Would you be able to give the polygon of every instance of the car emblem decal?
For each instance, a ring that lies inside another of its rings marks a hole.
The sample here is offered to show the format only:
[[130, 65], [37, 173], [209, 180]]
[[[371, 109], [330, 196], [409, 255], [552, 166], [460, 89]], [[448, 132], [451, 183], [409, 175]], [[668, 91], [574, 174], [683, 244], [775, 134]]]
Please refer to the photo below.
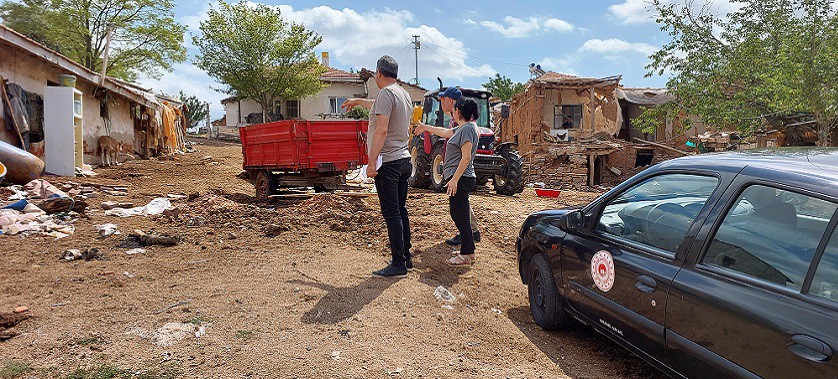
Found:
[[613, 287], [615, 279], [615, 271], [614, 262], [611, 254], [605, 250], [601, 250], [592, 257], [591, 264], [591, 273], [595, 286], [604, 292], [608, 292]]

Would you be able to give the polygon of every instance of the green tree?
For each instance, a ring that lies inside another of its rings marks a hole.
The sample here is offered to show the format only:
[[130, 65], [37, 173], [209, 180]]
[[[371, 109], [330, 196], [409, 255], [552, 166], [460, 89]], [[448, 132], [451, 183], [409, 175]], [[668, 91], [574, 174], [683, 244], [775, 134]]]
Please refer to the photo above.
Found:
[[483, 84], [484, 88], [505, 102], [511, 99], [516, 94], [523, 92], [525, 88], [524, 84], [518, 82], [514, 82], [509, 78], [496, 73], [495, 77], [490, 78], [488, 82]]
[[242, 2], [232, 5], [220, 0], [218, 7], [209, 10], [207, 20], [200, 22], [200, 35], [193, 36], [193, 43], [200, 49], [194, 64], [226, 86], [221, 91], [242, 99], [254, 100], [261, 105], [265, 118], [273, 114], [272, 107], [275, 99], [297, 100], [316, 94], [326, 86], [320, 81], [320, 75], [327, 69], [316, 60], [313, 49], [321, 42], [322, 37], [299, 24], [284, 20], [279, 9], [265, 5]]
[[181, 90], [178, 97], [185, 106], [188, 112], [187, 115], [189, 126], [191, 127], [199, 124], [207, 118], [208, 111], [206, 102], [200, 101], [198, 97], [194, 95], [187, 95]]
[[49, 28], [46, 14], [50, 11], [51, 5], [50, 0], [23, 0], [19, 2], [15, 1], [4, 1], [0, 6], [0, 16], [5, 26], [22, 33], [26, 35], [30, 38], [55, 50], [61, 49], [54, 45], [47, 37], [47, 32]]
[[653, 6], [659, 15], [657, 21], [672, 40], [651, 56], [648, 76], [670, 74], [667, 86], [678, 101], [646, 110], [641, 123], [645, 130], [653, 130], [665, 118], [684, 114], [695, 115], [707, 124], [749, 132], [764, 125], [766, 120], [800, 112], [812, 114], [817, 123], [821, 144], [826, 144], [830, 133], [838, 126], [838, 87], [835, 80], [838, 75], [838, 16], [831, 0], [743, 0], [741, 9], [722, 17], [712, 14], [709, 6], [699, 7], [690, 0], [686, 4], [660, 0], [654, 0]]
[[157, 78], [165, 71], [171, 71], [173, 64], [186, 60], [186, 49], [181, 45], [186, 28], [174, 20], [173, 0], [25, 0], [19, 3], [7, 0], [0, 5], [0, 15], [7, 26], [53, 48], [89, 69], [101, 72], [108, 29], [112, 29], [112, 40], [108, 56], [108, 75], [132, 81], [142, 74]]
[[353, 119], [361, 119], [368, 120], [369, 118], [369, 109], [368, 109], [361, 107], [356, 106], [353, 109], [346, 113], [346, 117]]

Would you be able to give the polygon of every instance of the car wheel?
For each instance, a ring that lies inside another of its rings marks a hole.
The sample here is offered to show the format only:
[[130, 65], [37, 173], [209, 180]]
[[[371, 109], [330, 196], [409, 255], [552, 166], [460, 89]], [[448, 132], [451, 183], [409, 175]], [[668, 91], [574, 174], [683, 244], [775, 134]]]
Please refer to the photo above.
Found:
[[528, 293], [530, 308], [534, 320], [542, 329], [549, 330], [553, 330], [558, 329], [566, 325], [569, 321], [569, 317], [563, 308], [563, 304], [550, 267], [545, 254], [537, 254], [530, 260], [529, 271], [530, 275], [528, 283]]

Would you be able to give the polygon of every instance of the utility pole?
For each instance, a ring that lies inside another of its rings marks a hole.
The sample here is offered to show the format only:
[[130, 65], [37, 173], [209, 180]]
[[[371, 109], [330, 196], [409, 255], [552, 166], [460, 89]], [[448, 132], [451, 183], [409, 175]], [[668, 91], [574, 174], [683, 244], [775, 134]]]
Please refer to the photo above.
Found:
[[419, 39], [420, 35], [413, 35], [414, 41], [412, 42], [414, 46], [415, 54], [415, 73], [414, 84], [418, 85], [419, 84], [418, 73], [418, 51], [421, 47], [421, 45]]

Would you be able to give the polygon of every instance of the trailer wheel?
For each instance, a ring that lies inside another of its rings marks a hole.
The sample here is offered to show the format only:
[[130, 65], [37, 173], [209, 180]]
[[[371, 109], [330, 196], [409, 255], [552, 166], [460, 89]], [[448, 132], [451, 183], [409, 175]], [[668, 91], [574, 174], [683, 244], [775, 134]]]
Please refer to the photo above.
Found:
[[437, 192], [443, 192], [444, 188], [444, 177], [443, 173], [444, 159], [443, 148], [445, 143], [438, 143], [433, 148], [430, 156], [431, 158], [431, 188]]
[[499, 194], [511, 196], [522, 192], [524, 187], [523, 178], [523, 166], [522, 159], [515, 150], [508, 146], [500, 149], [499, 153], [506, 161], [506, 175], [495, 175], [493, 182], [495, 191]]
[[267, 201], [269, 197], [275, 194], [276, 184], [276, 179], [273, 174], [266, 170], [262, 170], [257, 174], [256, 179], [255, 185], [256, 189], [256, 196], [257, 200], [262, 201]]
[[429, 174], [430, 169], [429, 156], [424, 151], [420, 139], [417, 137], [412, 139], [410, 148], [412, 169], [411, 175], [408, 181], [409, 185], [415, 188], [428, 188], [431, 183], [431, 178]]

